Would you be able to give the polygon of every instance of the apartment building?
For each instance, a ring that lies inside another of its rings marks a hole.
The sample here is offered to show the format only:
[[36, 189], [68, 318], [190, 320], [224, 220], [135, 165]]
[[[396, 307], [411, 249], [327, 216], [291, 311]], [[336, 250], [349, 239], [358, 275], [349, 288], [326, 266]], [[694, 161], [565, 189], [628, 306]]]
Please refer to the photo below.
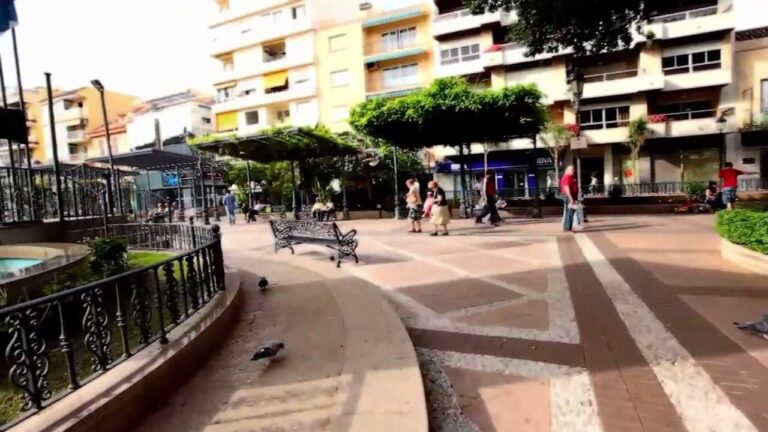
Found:
[[183, 92], [144, 101], [135, 106], [131, 113], [127, 117], [126, 131], [127, 135], [127, 151], [156, 142], [158, 135], [161, 143], [171, 138], [187, 135], [204, 136], [213, 132], [213, 115], [211, 106], [214, 100], [211, 96], [195, 90], [188, 90]]
[[[43, 114], [40, 106], [37, 102], [44, 94], [45, 90], [41, 88], [36, 88], [32, 89], [24, 89], [23, 92], [26, 113], [29, 147], [32, 152], [31, 157], [32, 162], [46, 159], [45, 158], [44, 137], [42, 131], [41, 115]], [[26, 166], [26, 147], [15, 142], [12, 147], [13, 153], [13, 158], [16, 166]], [[8, 89], [7, 99], [8, 109], [20, 109], [20, 101], [18, 88]], [[0, 166], [10, 166], [10, 155], [8, 147], [4, 141], [0, 146]]]
[[[617, 182], [679, 182], [714, 178], [718, 168], [726, 156], [725, 143], [733, 141], [739, 126], [735, 108], [737, 97], [733, 73], [735, 21], [732, 0], [696, 0], [659, 12], [646, 26], [646, 34], [652, 33], [651, 41], [638, 34], [632, 49], [581, 60], [586, 80], [579, 114], [574, 112], [566, 72], [572, 59], [568, 52], [525, 57], [525, 48], [513, 43], [504, 43], [507, 32], [504, 26], [517, 18], [502, 13], [473, 16], [455, 0], [436, 0], [438, 11], [433, 26], [441, 59], [435, 64], [436, 76], [461, 75], [471, 77], [480, 85], [499, 87], [519, 83], [535, 83], [543, 91], [555, 121], [580, 128], [590, 147], [579, 151], [583, 178], [588, 179], [593, 172], [606, 184]], [[555, 181], [551, 157], [545, 152], [533, 152], [531, 140], [518, 140], [494, 147], [489, 154], [489, 165], [499, 167], [498, 186], [525, 194], [527, 190], [551, 184]], [[641, 154], [638, 172], [634, 172], [626, 145], [629, 121], [643, 116], [651, 122], [648, 140]], [[475, 146], [468, 163], [478, 165], [483, 150]], [[457, 162], [450, 149], [443, 149], [439, 155]]]
[[[77, 89], [55, 93], [53, 97], [54, 113], [59, 161], [71, 163], [80, 163], [91, 157], [102, 156], [106, 154], [106, 146], [92, 145], [89, 133], [105, 126], [104, 122], [100, 94], [94, 87], [84, 87]], [[105, 98], [108, 115], [112, 118], [128, 115], [137, 99], [133, 96], [109, 91], [105, 91]], [[42, 115], [42, 125], [45, 161], [40, 161], [47, 163], [51, 161], [52, 155], [52, 144], [49, 115]], [[39, 99], [39, 104], [47, 110], [48, 98]], [[116, 143], [113, 142], [113, 152], [117, 152]]]
[[[110, 120], [108, 125], [110, 137], [109, 138], [113, 155], [130, 151], [129, 141], [127, 131], [127, 115], [123, 114], [117, 116]], [[106, 126], [103, 124], [94, 128], [87, 133], [89, 142], [89, 147], [93, 150], [89, 156], [97, 156], [108, 155], [107, 130]]]
[[432, 3], [426, 0], [309, 0], [299, 1], [275, 0], [257, 3], [233, 0], [216, 1], [216, 14], [210, 25], [213, 38], [211, 53], [222, 65], [214, 82], [217, 92], [217, 102], [213, 108], [216, 133], [236, 132], [241, 135], [255, 133], [265, 128], [279, 125], [312, 126], [321, 123], [336, 131], [348, 130], [347, 118], [351, 107], [367, 98], [398, 96], [426, 85], [432, 80], [431, 55], [434, 42], [430, 34]]

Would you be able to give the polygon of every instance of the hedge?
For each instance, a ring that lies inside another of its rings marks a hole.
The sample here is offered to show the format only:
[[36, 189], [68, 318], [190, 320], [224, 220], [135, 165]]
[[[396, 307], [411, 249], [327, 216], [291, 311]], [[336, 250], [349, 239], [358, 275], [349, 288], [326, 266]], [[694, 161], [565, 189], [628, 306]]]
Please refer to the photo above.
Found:
[[724, 238], [735, 244], [741, 245], [764, 254], [768, 254], [768, 212], [755, 211], [751, 210], [736, 210], [732, 211], [723, 211], [719, 212], [717, 217], [716, 228], [719, 234]]

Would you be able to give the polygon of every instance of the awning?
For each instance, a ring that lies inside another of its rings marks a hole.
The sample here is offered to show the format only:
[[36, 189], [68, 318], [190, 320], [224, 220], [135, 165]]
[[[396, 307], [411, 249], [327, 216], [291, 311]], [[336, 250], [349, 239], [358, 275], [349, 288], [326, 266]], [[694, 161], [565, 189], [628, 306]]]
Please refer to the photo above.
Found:
[[238, 128], [237, 111], [233, 111], [229, 112], [218, 113], [216, 116], [216, 130], [219, 132], [231, 131]]
[[[153, 148], [149, 149], [122, 153], [113, 155], [113, 161], [116, 166], [123, 166], [130, 167], [142, 170], [167, 169], [178, 166], [196, 166], [199, 161], [199, 156], [172, 152]], [[90, 158], [85, 162], [109, 164], [109, 156], [99, 156], [101, 157]]]
[[418, 48], [413, 48], [391, 52], [367, 57], [364, 61], [365, 64], [369, 64], [379, 62], [413, 56], [421, 54], [426, 52], [426, 48], [422, 47], [416, 47]]
[[264, 90], [271, 89], [277, 87], [281, 87], [286, 85], [288, 78], [288, 71], [282, 71], [264, 75], [263, 79], [264, 81]]
[[367, 20], [362, 23], [362, 28], [368, 28], [382, 25], [407, 19], [420, 16], [424, 14], [424, 10], [420, 8], [412, 9], [374, 18]]
[[367, 97], [368, 100], [380, 98], [392, 98], [404, 96], [409, 94], [414, 93], [422, 89], [421, 87], [414, 88], [401, 90], [389, 92], [373, 94]]

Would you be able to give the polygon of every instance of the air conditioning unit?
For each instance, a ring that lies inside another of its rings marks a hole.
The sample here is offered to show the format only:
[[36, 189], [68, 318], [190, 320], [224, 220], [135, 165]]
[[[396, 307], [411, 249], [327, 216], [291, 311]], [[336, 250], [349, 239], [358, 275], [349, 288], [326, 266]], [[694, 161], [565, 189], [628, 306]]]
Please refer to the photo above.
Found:
[[373, 62], [371, 63], [366, 64], [368, 72], [369, 71], [374, 71], [379, 69], [379, 63], [377, 62]]
[[362, 10], [367, 10], [372, 8], [372, 2], [367, 0], [361, 0], [359, 3], [359, 9]]

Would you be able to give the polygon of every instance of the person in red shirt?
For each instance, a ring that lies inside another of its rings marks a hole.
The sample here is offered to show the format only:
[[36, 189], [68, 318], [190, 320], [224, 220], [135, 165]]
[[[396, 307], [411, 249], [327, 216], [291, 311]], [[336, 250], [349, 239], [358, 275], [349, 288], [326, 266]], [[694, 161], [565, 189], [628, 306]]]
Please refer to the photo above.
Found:
[[736, 196], [738, 184], [738, 176], [745, 174], [752, 174], [733, 168], [733, 164], [730, 162], [725, 162], [724, 167], [719, 173], [719, 178], [721, 179], [722, 193], [722, 199], [728, 210], [733, 210], [735, 205]]
[[574, 167], [570, 164], [565, 170], [564, 174], [560, 181], [560, 191], [564, 203], [563, 222], [563, 230], [567, 232], [581, 229], [580, 221], [577, 220], [574, 227], [574, 221], [575, 211], [574, 207], [578, 198], [578, 182], [574, 173]]
[[475, 223], [478, 224], [482, 223], [483, 219], [489, 215], [490, 215], [490, 223], [495, 226], [499, 225], [501, 221], [501, 218], [498, 212], [497, 206], [496, 175], [494, 171], [489, 171], [485, 176], [482, 184], [481, 195], [485, 200], [485, 204], [480, 214], [476, 218]]

